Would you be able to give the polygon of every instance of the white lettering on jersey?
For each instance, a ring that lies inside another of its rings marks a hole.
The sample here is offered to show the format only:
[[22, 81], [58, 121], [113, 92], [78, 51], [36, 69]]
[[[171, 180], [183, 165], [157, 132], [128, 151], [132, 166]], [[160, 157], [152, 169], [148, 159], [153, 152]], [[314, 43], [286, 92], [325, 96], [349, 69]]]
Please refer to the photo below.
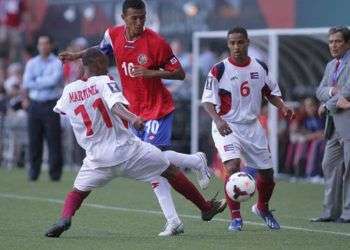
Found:
[[96, 89], [96, 85], [93, 85], [93, 86], [86, 88], [85, 89], [72, 92], [69, 93], [69, 98], [70, 102], [73, 102], [82, 101], [100, 92]]

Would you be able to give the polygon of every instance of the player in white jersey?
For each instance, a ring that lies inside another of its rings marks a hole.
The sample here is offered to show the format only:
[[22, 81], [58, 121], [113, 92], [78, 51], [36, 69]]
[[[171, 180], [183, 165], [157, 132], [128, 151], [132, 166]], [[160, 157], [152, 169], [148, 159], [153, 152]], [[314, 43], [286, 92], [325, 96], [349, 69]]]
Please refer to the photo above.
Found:
[[[269, 76], [267, 65], [256, 59], [249, 57], [247, 53], [249, 44], [247, 32], [243, 27], [235, 27], [228, 32], [227, 40], [230, 56], [213, 66], [206, 80], [202, 100], [204, 108], [213, 120], [212, 127], [212, 136], [220, 156], [228, 173], [225, 181], [225, 185], [230, 175], [240, 170], [240, 158], [244, 158], [249, 166], [257, 169], [258, 173], [256, 181], [258, 193], [258, 202], [252, 207], [252, 211], [261, 217], [270, 229], [275, 229], [281, 228], [270, 211], [268, 204], [274, 188], [273, 171], [271, 157], [266, 136], [264, 131], [258, 120], [263, 96], [281, 111], [283, 115], [289, 119], [293, 118], [294, 114], [292, 110], [286, 106], [282, 99], [279, 87]], [[244, 227], [240, 212], [240, 203], [231, 200], [226, 193], [226, 198], [231, 214], [231, 220], [228, 230], [233, 231], [239, 231]]]
[[[68, 230], [71, 224], [71, 219], [89, 193], [95, 188], [103, 186], [115, 177], [122, 176], [147, 182], [156, 177], [161, 176], [167, 179], [169, 183], [175, 190], [194, 203], [201, 211], [203, 220], [208, 221], [212, 219], [214, 215], [223, 211], [227, 205], [225, 199], [218, 201], [214, 197], [211, 201], [206, 200], [190, 181], [186, 178], [184, 174], [168, 161], [160, 150], [154, 146], [139, 139], [123, 125], [122, 118], [137, 129], [143, 128], [143, 119], [128, 111], [123, 105], [129, 105], [115, 82], [107, 76], [108, 60], [98, 48], [89, 48], [82, 57], [84, 68], [88, 78], [86, 81], [79, 80], [67, 85], [64, 89], [61, 97], [55, 106], [54, 111], [67, 115], [72, 126], [79, 145], [86, 150], [86, 157], [74, 183], [72, 191], [67, 194], [59, 221], [46, 232], [46, 237], [59, 237], [63, 231]], [[176, 232], [181, 232], [181, 228], [177, 228]]]

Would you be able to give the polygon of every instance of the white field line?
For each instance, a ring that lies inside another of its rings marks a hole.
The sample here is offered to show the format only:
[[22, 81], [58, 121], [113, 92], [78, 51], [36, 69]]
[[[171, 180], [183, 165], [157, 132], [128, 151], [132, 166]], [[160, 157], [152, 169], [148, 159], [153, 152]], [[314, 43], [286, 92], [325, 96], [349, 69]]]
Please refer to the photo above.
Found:
[[[151, 210], [137, 209], [121, 207], [101, 205], [102, 204], [84, 203], [82, 206], [100, 209], [119, 211], [128, 212], [148, 214], [153, 214], [163, 216], [162, 212], [158, 211]], [[3, 198], [23, 200], [54, 203], [63, 204], [64, 200], [45, 198], [36, 197], [28, 196], [24, 196], [8, 193], [0, 193], [0, 197]], [[346, 233], [324, 230], [318, 230], [299, 227], [287, 226], [281, 226], [282, 229], [301, 231], [314, 233], [327, 234], [337, 235], [350, 237], [350, 233]], [[188, 218], [193, 219], [201, 219], [200, 216], [181, 214], [180, 213], [180, 217]], [[244, 223], [253, 225], [266, 227], [266, 225], [262, 223], [258, 223], [244, 220]], [[226, 219], [215, 218], [211, 221], [226, 222], [230, 222]]]

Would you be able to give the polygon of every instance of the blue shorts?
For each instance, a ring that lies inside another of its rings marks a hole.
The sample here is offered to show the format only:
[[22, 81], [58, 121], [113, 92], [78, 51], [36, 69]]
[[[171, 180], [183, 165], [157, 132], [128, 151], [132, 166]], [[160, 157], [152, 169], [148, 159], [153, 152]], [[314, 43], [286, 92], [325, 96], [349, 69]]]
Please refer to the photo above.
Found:
[[142, 141], [147, 142], [159, 148], [164, 149], [171, 146], [172, 124], [174, 115], [173, 112], [172, 112], [167, 115], [157, 120], [149, 120], [145, 122], [145, 126], [144, 130], [140, 131], [133, 128], [132, 129], [133, 133], [141, 139]]

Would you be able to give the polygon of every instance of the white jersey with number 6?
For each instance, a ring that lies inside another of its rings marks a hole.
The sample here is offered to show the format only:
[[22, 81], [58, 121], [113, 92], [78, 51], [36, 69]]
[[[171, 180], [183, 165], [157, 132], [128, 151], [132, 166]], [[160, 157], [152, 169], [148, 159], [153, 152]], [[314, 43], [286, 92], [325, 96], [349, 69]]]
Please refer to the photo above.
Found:
[[268, 96], [270, 95], [281, 96], [280, 90], [277, 84], [270, 79], [267, 67], [264, 63], [256, 59], [249, 59], [249, 62], [245, 65], [237, 65], [229, 58], [227, 58], [213, 66], [207, 78], [202, 97], [202, 103], [212, 103], [216, 106], [216, 110], [221, 117], [228, 122], [245, 124], [246, 123], [250, 123], [257, 119], [260, 112], [262, 96]]
[[122, 94], [116, 82], [110, 79], [107, 75], [90, 77], [87, 81], [78, 80], [65, 86], [61, 97], [54, 108], [54, 111], [68, 116], [76, 138], [80, 146], [86, 150], [86, 157], [83, 164], [92, 167], [107, 167], [116, 165], [126, 161], [131, 158], [133, 154], [139, 150], [141, 141], [128, 130], [123, 124], [122, 120], [111, 112], [111, 108], [118, 102], [128, 105], [127, 101]]

